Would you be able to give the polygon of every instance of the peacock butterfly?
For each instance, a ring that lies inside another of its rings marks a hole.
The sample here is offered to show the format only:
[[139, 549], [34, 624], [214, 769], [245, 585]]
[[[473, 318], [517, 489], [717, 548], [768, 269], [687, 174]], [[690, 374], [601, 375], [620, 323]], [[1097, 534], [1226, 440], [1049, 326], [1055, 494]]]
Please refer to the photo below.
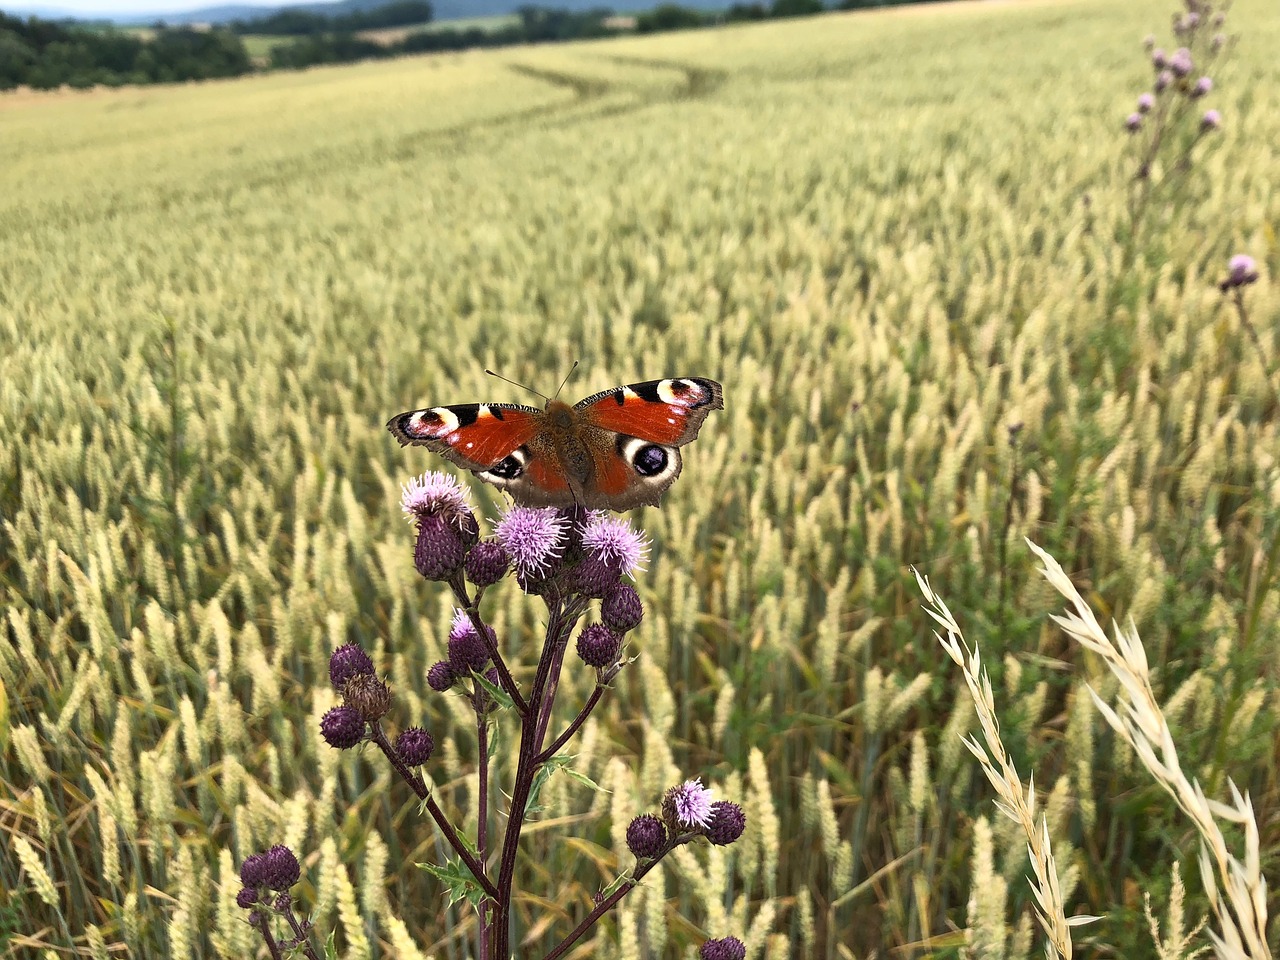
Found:
[[722, 385], [709, 379], [688, 377], [663, 379], [616, 387], [588, 397], [573, 405], [550, 398], [543, 409], [523, 405], [475, 403], [434, 407], [397, 414], [386, 425], [401, 445], [422, 445], [476, 474], [481, 479], [510, 494], [517, 503], [533, 506], [565, 506], [576, 504], [592, 509], [627, 510], [643, 505], [655, 505], [682, 470], [680, 447], [693, 441], [709, 411], [723, 408]]

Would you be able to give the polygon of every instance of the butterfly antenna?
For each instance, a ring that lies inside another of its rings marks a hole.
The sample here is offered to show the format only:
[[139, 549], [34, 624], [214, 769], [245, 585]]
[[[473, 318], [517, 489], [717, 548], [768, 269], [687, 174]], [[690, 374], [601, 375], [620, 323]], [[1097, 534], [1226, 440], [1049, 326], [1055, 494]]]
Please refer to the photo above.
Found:
[[550, 402], [550, 399], [543, 394], [523, 384], [517, 382], [486, 368], [484, 372], [489, 375], [539, 396], [545, 401]]
[[559, 394], [567, 383], [579, 364], [580, 361], [575, 360], [572, 365], [570, 370], [560, 385], [556, 394], [556, 398], [558, 398]]

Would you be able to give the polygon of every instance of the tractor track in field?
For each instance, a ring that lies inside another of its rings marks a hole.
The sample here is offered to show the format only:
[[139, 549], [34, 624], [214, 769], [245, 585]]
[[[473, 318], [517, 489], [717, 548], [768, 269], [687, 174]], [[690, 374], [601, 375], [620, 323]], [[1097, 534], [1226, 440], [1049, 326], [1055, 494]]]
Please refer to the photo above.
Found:
[[[683, 74], [683, 79], [673, 86], [651, 91], [581, 74], [545, 68], [517, 62], [505, 65], [515, 74], [572, 92], [572, 99], [544, 104], [466, 123], [413, 131], [373, 144], [363, 142], [323, 148], [281, 160], [266, 170], [248, 176], [187, 187], [179, 184], [158, 185], [144, 200], [128, 194], [103, 197], [101, 202], [72, 214], [67, 201], [48, 201], [38, 209], [14, 209], [0, 212], [0, 228], [37, 230], [49, 225], [49, 204], [76, 222], [90, 222], [146, 209], [167, 213], [195, 202], [214, 200], [247, 190], [251, 191], [290, 186], [344, 167], [366, 166], [386, 160], [406, 161], [423, 154], [442, 154], [467, 148], [469, 139], [533, 122], [545, 127], [566, 129], [582, 123], [621, 116], [657, 106], [708, 98], [728, 82], [730, 72], [672, 60], [617, 55], [598, 58], [621, 65]], [[610, 97], [629, 93], [634, 95], [610, 102]]]

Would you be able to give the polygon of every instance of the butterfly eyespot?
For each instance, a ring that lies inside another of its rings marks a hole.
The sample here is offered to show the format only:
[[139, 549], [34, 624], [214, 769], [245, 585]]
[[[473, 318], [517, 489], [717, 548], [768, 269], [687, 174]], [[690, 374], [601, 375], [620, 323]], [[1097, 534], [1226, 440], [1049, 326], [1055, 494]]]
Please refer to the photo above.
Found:
[[491, 467], [487, 472], [501, 479], [510, 480], [519, 477], [523, 472], [524, 466], [521, 460], [515, 455], [510, 455]]
[[650, 444], [641, 447], [635, 451], [632, 462], [637, 473], [642, 476], [649, 477], [662, 473], [666, 469], [668, 462], [668, 454], [661, 446]]

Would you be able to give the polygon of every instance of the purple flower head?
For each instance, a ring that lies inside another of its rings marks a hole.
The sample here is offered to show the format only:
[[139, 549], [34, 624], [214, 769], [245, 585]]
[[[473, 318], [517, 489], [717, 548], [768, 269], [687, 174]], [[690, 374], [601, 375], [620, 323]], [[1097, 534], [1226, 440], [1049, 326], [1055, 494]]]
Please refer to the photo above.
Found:
[[366, 652], [356, 643], [347, 643], [337, 648], [331, 656], [329, 663], [329, 674], [332, 685], [340, 692], [350, 679], [358, 675], [371, 675], [375, 672], [373, 662]]
[[636, 530], [624, 519], [610, 517], [602, 511], [594, 513], [583, 534], [583, 548], [588, 558], [595, 557], [617, 566], [622, 574], [633, 577], [635, 573], [647, 559], [650, 543], [642, 533]]
[[1186, 30], [1193, 30], [1199, 25], [1201, 18], [1199, 13], [1195, 11], [1191, 11], [1182, 19]]
[[1154, 107], [1154, 98], [1152, 94], [1144, 92], [1138, 97], [1137, 104], [1138, 112], [1142, 114], [1148, 113]]
[[664, 797], [662, 810], [669, 823], [677, 827], [686, 829], [706, 827], [711, 818], [711, 791], [702, 786], [700, 777], [669, 789]]
[[245, 886], [237, 893], [236, 900], [237, 905], [244, 909], [251, 909], [258, 903], [259, 895], [255, 888]]
[[728, 845], [740, 838], [745, 829], [746, 821], [745, 813], [738, 804], [728, 801], [717, 801], [711, 805], [711, 819], [706, 828], [706, 834], [711, 843], [717, 845]]
[[626, 840], [628, 847], [636, 858], [642, 860], [654, 858], [661, 853], [667, 842], [666, 828], [660, 819], [650, 813], [633, 818], [626, 831]]
[[424, 729], [417, 727], [411, 727], [402, 731], [398, 736], [395, 743], [396, 752], [407, 766], [418, 766], [428, 762], [434, 749], [434, 741], [430, 734]]
[[699, 951], [699, 960], [745, 960], [746, 952], [744, 944], [734, 936], [705, 941]]
[[1162, 70], [1158, 75], [1155, 82], [1154, 87], [1157, 93], [1163, 92], [1173, 81], [1174, 78], [1172, 72], [1168, 70]]
[[605, 668], [616, 662], [621, 645], [621, 637], [608, 627], [601, 624], [593, 624], [588, 626], [580, 633], [577, 644], [578, 655], [587, 665], [598, 668]]
[[340, 749], [346, 749], [356, 746], [365, 734], [365, 721], [354, 707], [344, 705], [330, 709], [321, 720], [321, 735], [330, 746]]
[[1178, 49], [1170, 59], [1169, 66], [1175, 75], [1180, 78], [1185, 77], [1191, 73], [1194, 68], [1194, 64], [1191, 56], [1190, 49], [1183, 47]]
[[569, 523], [555, 508], [534, 508], [518, 506], [510, 510], [497, 524], [495, 530], [498, 540], [511, 559], [518, 573], [527, 579], [550, 571], [563, 554]]
[[264, 882], [267, 887], [276, 891], [284, 891], [298, 882], [300, 875], [300, 866], [296, 857], [288, 847], [277, 844], [264, 853]]
[[1213, 88], [1213, 82], [1211, 78], [1207, 76], [1201, 76], [1192, 89], [1191, 94], [1192, 98], [1198, 98], [1207, 95]]
[[1126, 128], [1132, 133], [1137, 131], [1142, 127], [1143, 118], [1140, 113], [1135, 112], [1130, 114], [1126, 119], [1125, 124]]
[[1215, 109], [1210, 109], [1202, 115], [1201, 126], [1202, 130], [1207, 131], [1216, 130], [1220, 128], [1221, 124], [1221, 114]]
[[1224, 292], [1230, 289], [1245, 286], [1256, 282], [1259, 278], [1255, 260], [1250, 256], [1243, 254], [1238, 254], [1231, 257], [1228, 264], [1228, 276], [1219, 286]]
[[449, 661], [456, 676], [466, 676], [470, 670], [481, 671], [490, 658], [488, 647], [475, 628], [466, 610], [456, 609], [448, 640]]
[[1164, 49], [1158, 48], [1151, 53], [1151, 60], [1154, 68], [1158, 70], [1162, 69], [1168, 65], [1168, 59]]
[[605, 599], [601, 605], [601, 617], [604, 623], [619, 633], [625, 633], [637, 627], [643, 618], [644, 610], [636, 590], [630, 584], [619, 584]]
[[428, 685], [437, 692], [445, 692], [453, 686], [457, 679], [456, 673], [449, 661], [443, 660], [435, 663], [428, 670], [427, 679]]
[[375, 676], [367, 675], [358, 675], [349, 681], [344, 690], [344, 699], [345, 705], [355, 710], [365, 721], [376, 722], [386, 716], [391, 706], [391, 692], [389, 686], [383, 681]]
[[468, 493], [454, 477], [446, 473], [433, 471], [409, 479], [402, 487], [402, 508], [410, 521], [420, 521], [425, 515], [436, 515], [457, 518], [471, 512]]

